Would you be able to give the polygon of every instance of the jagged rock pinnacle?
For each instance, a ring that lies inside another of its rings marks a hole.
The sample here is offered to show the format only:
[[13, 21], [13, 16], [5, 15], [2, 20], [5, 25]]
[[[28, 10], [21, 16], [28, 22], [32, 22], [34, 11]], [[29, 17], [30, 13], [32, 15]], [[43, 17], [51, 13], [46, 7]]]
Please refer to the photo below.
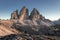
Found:
[[35, 19], [39, 19], [40, 17], [38, 10], [35, 8], [34, 8], [31, 13], [30, 18], [30, 19], [35, 20]]
[[24, 5], [21, 10], [19, 15], [19, 19], [22, 21], [28, 18], [29, 15], [28, 10]]
[[[32, 25], [46, 25], [49, 26], [52, 25], [53, 23], [52, 23], [44, 18], [46, 18], [41, 15], [36, 8], [33, 9], [29, 17], [29, 12], [28, 9], [24, 6], [22, 8], [18, 16], [18, 10], [15, 11], [11, 14], [11, 19], [15, 19], [13, 20], [15, 23], [18, 23], [18, 22], [21, 23], [22, 25], [29, 25], [32, 24]], [[15, 20], [16, 19], [16, 20]]]
[[11, 19], [18, 19], [18, 10], [14, 11], [11, 15]]

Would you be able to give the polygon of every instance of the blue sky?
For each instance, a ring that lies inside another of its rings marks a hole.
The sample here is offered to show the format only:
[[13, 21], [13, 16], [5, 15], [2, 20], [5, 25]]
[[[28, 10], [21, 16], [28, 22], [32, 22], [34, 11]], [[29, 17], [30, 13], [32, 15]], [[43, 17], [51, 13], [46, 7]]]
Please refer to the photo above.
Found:
[[52, 20], [56, 20], [60, 18], [60, 0], [0, 0], [0, 19], [10, 19], [10, 16], [13, 11], [17, 9], [20, 11], [23, 5], [24, 6], [25, 5], [29, 10], [29, 14], [31, 12], [33, 8], [36, 8], [40, 13], [41, 14], [46, 18]]

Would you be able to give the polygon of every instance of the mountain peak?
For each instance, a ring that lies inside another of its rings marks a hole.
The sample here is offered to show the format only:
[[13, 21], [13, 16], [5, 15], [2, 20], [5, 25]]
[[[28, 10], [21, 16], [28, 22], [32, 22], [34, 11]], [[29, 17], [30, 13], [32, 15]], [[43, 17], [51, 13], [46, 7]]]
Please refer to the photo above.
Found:
[[27, 9], [26, 6], [23, 6], [22, 9]]
[[34, 19], [39, 19], [40, 18], [40, 14], [36, 8], [33, 8], [33, 9], [30, 15], [30, 19], [34, 20], [32, 19], [36, 20]]
[[17, 10], [13, 11], [13, 13], [11, 15], [11, 19], [18, 19], [18, 10]]
[[[47, 25], [45, 24], [49, 25], [50, 23], [53, 24], [51, 22], [45, 19], [46, 18], [42, 16], [36, 8], [33, 8], [33, 9], [30, 14], [30, 17], [29, 15], [29, 11], [24, 5], [20, 11], [19, 16], [18, 14], [18, 10], [17, 10], [12, 13], [12, 17], [10, 18], [14, 19], [18, 19], [19, 23], [23, 24], [24, 25], [28, 24], [27, 25], [29, 24], [30, 26], [30, 24], [35, 25], [41, 25], [42, 24]], [[17, 15], [18, 15], [18, 16], [17, 17]], [[16, 22], [16, 21], [15, 20], [15, 22]]]
[[24, 8], [26, 8], [26, 6], [21, 7]]
[[38, 10], [36, 8], [32, 8], [34, 9], [32, 10], [33, 14], [39, 14]]
[[27, 19], [28, 15], [29, 15], [28, 10], [24, 5], [21, 10], [19, 15], [19, 19], [22, 21], [26, 19]]

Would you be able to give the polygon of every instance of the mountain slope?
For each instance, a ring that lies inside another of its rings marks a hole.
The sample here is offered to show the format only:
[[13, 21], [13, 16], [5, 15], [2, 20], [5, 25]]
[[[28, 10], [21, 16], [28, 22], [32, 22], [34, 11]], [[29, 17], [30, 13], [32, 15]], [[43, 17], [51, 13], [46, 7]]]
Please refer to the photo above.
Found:
[[60, 18], [59, 20], [53, 21], [53, 23], [58, 24], [60, 25]]
[[7, 21], [5, 20], [0, 20], [0, 36], [6, 36], [4, 35], [14, 34], [18, 33], [17, 30], [16, 30], [12, 28], [11, 29], [12, 21], [8, 20]]

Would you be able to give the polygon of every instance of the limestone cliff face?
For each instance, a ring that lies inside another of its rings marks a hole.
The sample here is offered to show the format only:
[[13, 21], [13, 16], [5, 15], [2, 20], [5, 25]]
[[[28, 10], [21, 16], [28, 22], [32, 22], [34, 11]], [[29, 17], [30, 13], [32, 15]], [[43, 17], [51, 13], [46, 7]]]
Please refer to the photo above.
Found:
[[24, 5], [20, 12], [19, 17], [20, 20], [23, 21], [28, 18], [29, 14], [28, 15], [28, 10]]
[[18, 10], [14, 11], [11, 15], [11, 19], [18, 19]]
[[14, 11], [11, 15], [11, 19], [15, 19], [13, 20], [16, 24], [18, 22], [24, 25], [29, 25], [27, 24], [31, 25], [29, 24], [36, 25], [47, 25], [48, 26], [53, 24], [53, 23], [47, 20], [40, 14], [36, 8], [34, 8], [30, 14], [30, 15], [29, 17], [29, 12], [27, 8], [24, 6], [23, 6], [18, 16], [18, 10]]
[[31, 20], [35, 20], [40, 19], [40, 16], [38, 10], [34, 8], [31, 13], [30, 18]]
[[27, 19], [30, 19], [34, 21], [34, 20], [43, 19], [43, 16], [39, 14], [38, 10], [35, 8], [33, 9], [29, 17], [29, 12], [27, 8], [24, 6], [23, 6], [18, 16], [18, 10], [14, 11], [11, 15], [11, 19], [20, 19], [18, 20], [23, 21]]

